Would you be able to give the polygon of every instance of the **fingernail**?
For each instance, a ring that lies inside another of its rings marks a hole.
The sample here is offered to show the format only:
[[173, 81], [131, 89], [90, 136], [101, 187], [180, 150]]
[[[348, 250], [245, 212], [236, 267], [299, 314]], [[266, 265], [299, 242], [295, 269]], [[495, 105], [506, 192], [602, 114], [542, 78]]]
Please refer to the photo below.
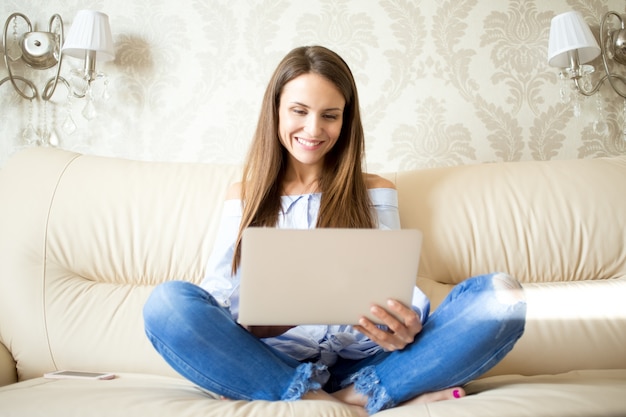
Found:
[[459, 390], [454, 390], [453, 393], [454, 398], [461, 398]]

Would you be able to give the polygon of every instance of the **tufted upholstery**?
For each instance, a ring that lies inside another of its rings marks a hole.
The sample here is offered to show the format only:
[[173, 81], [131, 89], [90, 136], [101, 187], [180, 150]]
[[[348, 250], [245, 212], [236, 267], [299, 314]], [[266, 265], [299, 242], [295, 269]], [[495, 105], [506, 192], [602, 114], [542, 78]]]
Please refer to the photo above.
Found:
[[[37, 148], [18, 153], [0, 173], [0, 385], [0, 410], [10, 410], [19, 415], [37, 415], [27, 398], [40, 398], [50, 415], [63, 414], [63, 403], [82, 407], [101, 400], [98, 393], [106, 392], [119, 398], [119, 407], [142, 403], [141, 413], [156, 415], [247, 415], [252, 406], [258, 415], [348, 415], [344, 408], [327, 404], [278, 404], [214, 401], [175, 374], [151, 348], [143, 333], [141, 309], [154, 284], [172, 279], [199, 281], [217, 229], [223, 197], [229, 184], [238, 178], [239, 166], [144, 162], [89, 156], [48, 148]], [[484, 164], [386, 174], [399, 189], [402, 226], [424, 231], [424, 245], [417, 282], [437, 305], [451, 287], [471, 275], [497, 270], [509, 272], [523, 282], [528, 300], [528, 330], [515, 348], [487, 377], [467, 386], [474, 395], [459, 401], [414, 408], [410, 415], [449, 416], [458, 404], [477, 404], [484, 416], [506, 416], [514, 403], [532, 395], [535, 399], [529, 409], [533, 416], [549, 415], [551, 405], [602, 415], [626, 411], [626, 401], [620, 393], [626, 388], [626, 308], [622, 305], [626, 295], [626, 157], [585, 160]], [[112, 371], [122, 376], [113, 381], [99, 382], [94, 388], [76, 381], [51, 381], [40, 378], [44, 372], [57, 369]], [[408, 415], [402, 407], [380, 414]], [[105, 406], [84, 415], [104, 415]], [[504, 389], [507, 397], [498, 396], [498, 389]]]

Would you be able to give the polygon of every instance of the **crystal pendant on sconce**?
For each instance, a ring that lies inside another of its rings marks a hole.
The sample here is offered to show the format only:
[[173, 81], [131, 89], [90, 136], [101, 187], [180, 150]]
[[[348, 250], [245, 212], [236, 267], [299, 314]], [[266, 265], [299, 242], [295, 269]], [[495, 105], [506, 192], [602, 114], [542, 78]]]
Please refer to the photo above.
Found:
[[37, 135], [39, 139], [39, 144], [43, 146], [47, 146], [48, 145], [51, 134], [50, 130], [46, 127], [45, 126], [37, 129]]
[[65, 106], [66, 116], [62, 125], [61, 124], [61, 128], [67, 135], [71, 135], [73, 133], [77, 130], [77, 126], [72, 116], [72, 96], [71, 92], [68, 92], [67, 100]]
[[593, 128], [595, 132], [599, 134], [604, 135], [608, 133], [608, 125], [604, 117], [605, 113], [604, 108], [604, 104], [602, 95], [599, 91], [595, 97], [597, 116], [593, 123]]
[[582, 113], [582, 106], [586, 97], [577, 92], [576, 84], [573, 83], [573, 80], [577, 79], [582, 89], [588, 92], [592, 87], [591, 74], [593, 74], [595, 70], [593, 66], [587, 65], [582, 65], [575, 71], [570, 68], [565, 68], [558, 74], [561, 82], [559, 92], [562, 103], [567, 104], [571, 103], [573, 113], [576, 118], [580, 117]]
[[582, 98], [578, 95], [576, 95], [573, 100], [572, 110], [575, 117], [578, 118], [581, 116], [582, 112], [582, 102], [583, 98]]
[[110, 100], [111, 96], [109, 90], [109, 82], [108, 77], [104, 76], [104, 84], [103, 91], [101, 97], [103, 101], [107, 101]]
[[582, 74], [581, 81], [582, 84], [581, 88], [585, 91], [590, 91], [593, 87], [593, 85], [591, 79], [591, 72], [587, 72]]
[[77, 127], [73, 119], [69, 113], [63, 122], [62, 127], [63, 131], [67, 134], [70, 135], [76, 131]]
[[88, 81], [85, 76], [84, 71], [79, 69], [73, 69], [70, 73], [70, 80], [71, 90], [72, 94], [78, 97], [84, 97], [87, 93], [89, 85]]
[[97, 115], [97, 112], [95, 108], [94, 103], [92, 98], [88, 98], [84, 108], [81, 113], [85, 119], [90, 120], [94, 119]]
[[86, 99], [86, 103], [81, 113], [85, 119], [89, 121], [93, 119], [97, 116], [97, 112], [95, 108], [94, 102], [93, 91], [92, 87], [90, 83], [87, 83], [87, 89], [85, 95]]
[[39, 145], [43, 147], [58, 147], [59, 143], [58, 137], [55, 131], [46, 127], [38, 130], [37, 129], [37, 133], [39, 138]]
[[571, 102], [572, 90], [572, 89], [571, 85], [563, 75], [561, 72], [559, 79], [560, 77], [560, 84], [559, 93], [561, 101], [563, 104], [567, 104]]
[[47, 145], [53, 147], [58, 147], [60, 142], [59, 143], [59, 139], [55, 131], [53, 130], [51, 130], [49, 135], [48, 138]]
[[32, 145], [36, 143], [37, 141], [37, 135], [34, 128], [33, 128], [32, 124], [30, 124], [23, 130], [22, 134], [22, 138], [25, 144], [28, 145]]

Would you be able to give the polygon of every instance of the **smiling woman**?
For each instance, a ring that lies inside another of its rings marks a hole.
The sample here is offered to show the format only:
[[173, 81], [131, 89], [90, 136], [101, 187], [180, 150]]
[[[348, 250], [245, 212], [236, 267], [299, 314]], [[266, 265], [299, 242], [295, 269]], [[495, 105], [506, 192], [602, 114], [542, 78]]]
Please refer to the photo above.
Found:
[[[249, 226], [306, 229], [330, 227], [400, 229], [398, 195], [394, 185], [376, 175], [363, 173], [364, 138], [356, 86], [351, 72], [342, 58], [325, 47], [296, 47], [280, 62], [267, 87], [255, 136], [245, 165], [241, 183], [234, 184], [224, 205], [222, 224], [201, 285], [178, 281], [164, 283], [157, 287], [144, 307], [146, 332], [156, 349], [177, 371], [200, 386], [228, 398], [251, 400], [321, 400], [342, 402], [360, 417], [405, 403], [422, 403], [464, 397], [462, 385], [494, 366], [514, 345], [524, 330], [526, 305], [519, 283], [507, 274], [489, 274], [469, 279], [457, 287], [430, 318], [428, 298], [415, 286], [410, 304], [391, 299], [370, 308], [371, 320], [364, 311], [358, 325], [239, 326], [239, 290], [242, 235]], [[300, 245], [297, 249], [309, 254], [314, 251]], [[237, 355], [232, 354], [232, 346], [238, 346]], [[325, 262], [313, 256], [312, 262]]]

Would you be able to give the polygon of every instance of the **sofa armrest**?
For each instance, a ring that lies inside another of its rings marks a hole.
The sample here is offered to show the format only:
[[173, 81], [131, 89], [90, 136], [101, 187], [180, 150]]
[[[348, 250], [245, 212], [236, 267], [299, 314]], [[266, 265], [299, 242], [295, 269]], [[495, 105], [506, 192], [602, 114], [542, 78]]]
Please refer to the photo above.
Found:
[[11, 354], [4, 344], [0, 343], [0, 387], [6, 385], [12, 384], [17, 382], [17, 375], [16, 364]]

